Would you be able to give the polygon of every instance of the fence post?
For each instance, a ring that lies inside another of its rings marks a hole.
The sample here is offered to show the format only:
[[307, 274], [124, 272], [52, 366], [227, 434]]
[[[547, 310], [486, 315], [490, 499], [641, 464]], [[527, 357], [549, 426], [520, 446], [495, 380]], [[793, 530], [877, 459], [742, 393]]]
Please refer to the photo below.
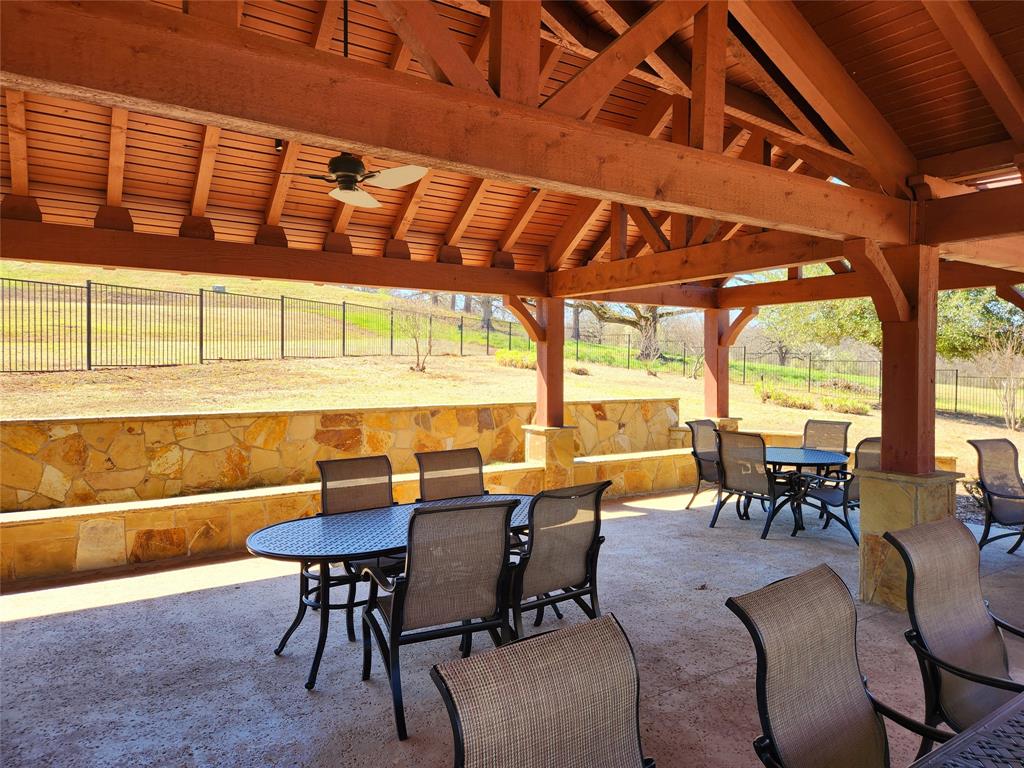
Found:
[[281, 359], [285, 359], [285, 299], [284, 295], [281, 295], [280, 300], [280, 355]]
[[953, 411], [955, 415], [958, 411], [958, 395], [959, 373], [959, 369], [954, 369], [954, 407]]
[[490, 354], [490, 329], [491, 323], [489, 319], [485, 327], [485, 354], [489, 356]]
[[882, 365], [881, 361], [878, 361], [878, 400], [879, 404], [881, 403], [882, 391]]
[[682, 343], [682, 375], [686, 377], [687, 354], [687, 350], [686, 343], [684, 340]]
[[427, 348], [428, 352], [432, 352], [432, 334], [433, 316], [431, 313], [428, 317], [428, 344]]
[[92, 370], [92, 281], [87, 279], [86, 284], [86, 366], [87, 370]]
[[580, 357], [579, 356], [579, 337], [578, 333], [575, 337], [575, 356], [576, 362], [579, 362]]
[[204, 289], [201, 288], [199, 292], [198, 321], [199, 362], [201, 365], [204, 361]]
[[630, 362], [631, 354], [631, 338], [627, 333], [627, 355], [626, 359], [627, 367], [626, 365], [628, 371], [631, 366], [631, 360]]
[[811, 393], [811, 382], [812, 360], [812, 354], [808, 352], [808, 358], [807, 381], [807, 391]]
[[390, 318], [389, 323], [389, 333], [390, 355], [394, 357], [394, 309], [392, 308], [389, 315]]
[[346, 356], [347, 328], [346, 329], [347, 321], [347, 302], [343, 301], [342, 306], [342, 357]]
[[747, 347], [748, 346], [744, 345], [743, 350], [742, 373], [742, 384], [745, 385], [746, 383], [747, 353]]
[[508, 326], [508, 349], [511, 350], [512, 348], [512, 323], [513, 322], [509, 321]]
[[460, 356], [464, 356], [464, 322], [465, 318], [462, 316], [460, 316], [459, 330], [460, 340]]

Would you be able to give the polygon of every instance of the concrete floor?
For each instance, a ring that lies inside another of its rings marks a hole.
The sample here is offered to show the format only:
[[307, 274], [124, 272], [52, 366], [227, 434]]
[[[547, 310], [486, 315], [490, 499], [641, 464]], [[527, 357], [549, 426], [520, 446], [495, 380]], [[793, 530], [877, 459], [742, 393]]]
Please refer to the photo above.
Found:
[[[290, 564], [247, 559], [2, 597], [2, 761], [4, 766], [451, 766], [451, 733], [442, 703], [428, 675], [429, 665], [456, 655], [457, 640], [420, 644], [403, 651], [403, 672], [411, 740], [400, 744], [394, 734], [387, 682], [378, 658], [370, 683], [359, 681], [359, 646], [345, 641], [343, 623], [337, 615], [315, 692], [303, 688], [317, 630], [308, 618], [280, 659], [270, 653], [294, 612], [296, 581]], [[686, 495], [665, 495], [609, 504], [604, 530], [608, 540], [601, 557], [601, 606], [619, 617], [636, 650], [641, 671], [641, 725], [645, 752], [663, 766], [754, 766], [751, 740], [759, 734], [754, 695], [754, 653], [748, 634], [724, 605], [725, 599], [821, 562], [829, 563], [851, 585], [856, 584], [856, 548], [839, 526], [821, 532], [815, 519], [797, 539], [791, 539], [783, 521], [767, 542], [759, 540], [758, 510], [746, 524], [724, 513], [717, 529], [708, 530], [709, 508], [680, 512]], [[903, 639], [906, 616], [871, 606], [860, 606], [859, 646], [862, 668], [879, 698], [911, 714], [920, 715], [920, 680], [912, 652]], [[1007, 556], [998, 543], [983, 553], [984, 589], [994, 611], [1024, 625], [1024, 555]], [[893, 729], [894, 766], [909, 764], [915, 741]], [[1024, 643], [1010, 640], [1014, 668], [1024, 670]], [[565, 621], [581, 621], [581, 613], [569, 607]]]

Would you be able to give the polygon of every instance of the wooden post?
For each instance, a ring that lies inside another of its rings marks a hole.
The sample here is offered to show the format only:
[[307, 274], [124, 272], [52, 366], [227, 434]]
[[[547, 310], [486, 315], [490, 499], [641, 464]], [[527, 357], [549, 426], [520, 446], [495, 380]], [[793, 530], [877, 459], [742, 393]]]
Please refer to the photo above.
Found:
[[935, 469], [935, 370], [938, 280], [939, 271], [938, 248], [914, 245], [886, 250], [886, 255], [911, 307], [910, 319], [904, 322], [883, 322], [882, 389], [882, 471], [917, 475], [933, 473]]
[[564, 370], [564, 299], [559, 298], [537, 299], [537, 320], [545, 330], [545, 339], [537, 342], [537, 405], [535, 419], [535, 425], [554, 427], [564, 427], [564, 394], [563, 390]]
[[725, 309], [706, 309], [704, 313], [704, 386], [705, 416], [712, 418], [729, 417], [729, 383], [728, 379], [729, 347], [722, 345], [722, 340], [729, 330], [729, 311]]

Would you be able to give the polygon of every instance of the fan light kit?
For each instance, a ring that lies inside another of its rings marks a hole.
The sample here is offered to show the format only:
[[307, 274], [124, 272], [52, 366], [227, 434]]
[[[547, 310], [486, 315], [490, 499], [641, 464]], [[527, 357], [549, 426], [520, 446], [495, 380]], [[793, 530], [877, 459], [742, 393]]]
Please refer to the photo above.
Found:
[[328, 193], [333, 198], [341, 202], [358, 207], [373, 208], [380, 207], [380, 202], [358, 185], [364, 183], [386, 189], [397, 189], [408, 185], [419, 180], [426, 174], [428, 169], [422, 166], [408, 165], [377, 171], [367, 171], [361, 159], [350, 153], [344, 152], [328, 160], [328, 172], [324, 174], [291, 173], [287, 174], [326, 181], [337, 186]]

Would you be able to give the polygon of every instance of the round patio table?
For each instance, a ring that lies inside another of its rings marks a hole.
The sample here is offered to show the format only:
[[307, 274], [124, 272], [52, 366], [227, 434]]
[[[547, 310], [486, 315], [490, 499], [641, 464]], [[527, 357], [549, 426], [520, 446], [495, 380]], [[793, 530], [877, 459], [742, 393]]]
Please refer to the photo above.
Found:
[[[512, 512], [511, 528], [518, 531], [527, 527], [529, 506], [532, 496], [517, 494], [488, 494], [407, 504], [292, 520], [265, 527], [251, 534], [246, 541], [247, 550], [255, 555], [272, 559], [299, 562], [302, 569], [313, 563], [319, 566], [321, 574], [329, 574], [331, 563], [374, 559], [382, 557], [404, 554], [407, 546], [409, 519], [416, 508], [510, 502], [515, 501], [518, 505]], [[330, 579], [321, 575], [317, 587], [317, 597], [314, 602], [301, 593], [299, 612], [275, 651], [278, 655], [303, 618], [305, 605], [321, 609], [318, 641], [306, 688], [314, 688], [327, 637], [331, 604], [329, 599]]]
[[767, 447], [766, 452], [766, 463], [776, 467], [791, 466], [800, 472], [805, 467], [812, 467], [819, 469], [836, 466], [845, 466], [849, 460], [847, 455], [843, 453], [813, 449], [778, 447]]

